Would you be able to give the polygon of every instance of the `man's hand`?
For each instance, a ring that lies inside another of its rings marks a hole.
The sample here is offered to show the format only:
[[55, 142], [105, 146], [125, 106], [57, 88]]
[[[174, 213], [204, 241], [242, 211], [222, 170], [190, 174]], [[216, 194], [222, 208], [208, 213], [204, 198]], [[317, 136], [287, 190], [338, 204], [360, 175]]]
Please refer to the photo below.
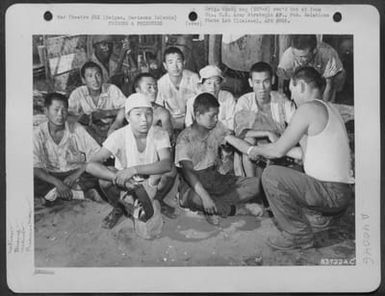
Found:
[[114, 177], [113, 183], [121, 187], [125, 187], [125, 183], [130, 180], [133, 176], [137, 174], [137, 172], [135, 168], [133, 167], [129, 167], [131, 168], [124, 169], [117, 172], [115, 178]]
[[132, 178], [128, 180], [125, 183], [125, 188], [130, 191], [133, 191], [137, 189], [141, 184], [133, 179]]
[[215, 214], [217, 213], [217, 209], [215, 204], [211, 198], [211, 197], [207, 195], [205, 198], [201, 198], [202, 200], [203, 205], [204, 209], [207, 214]]
[[248, 155], [250, 159], [255, 161], [259, 159], [260, 157], [259, 153], [258, 155], [258, 151], [257, 147], [253, 147], [250, 151]]
[[59, 198], [62, 198], [68, 200], [72, 199], [73, 194], [72, 193], [71, 188], [67, 186], [67, 185], [60, 181], [58, 181], [56, 185], [57, 194]]
[[70, 175], [64, 179], [63, 183], [68, 186], [68, 187], [73, 188], [73, 187], [76, 183], [79, 177], [77, 173], [74, 173]]

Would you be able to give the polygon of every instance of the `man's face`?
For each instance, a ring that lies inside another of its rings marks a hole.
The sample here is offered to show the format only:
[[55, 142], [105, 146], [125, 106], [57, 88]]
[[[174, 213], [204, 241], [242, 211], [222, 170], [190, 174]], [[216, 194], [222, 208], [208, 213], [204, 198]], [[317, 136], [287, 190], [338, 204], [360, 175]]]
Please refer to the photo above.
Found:
[[309, 64], [313, 59], [314, 55], [314, 51], [309, 48], [307, 49], [299, 49], [293, 48], [293, 54], [295, 58], [295, 59], [300, 66], [305, 66]]
[[63, 126], [65, 123], [67, 119], [68, 115], [68, 107], [63, 101], [59, 100], [53, 99], [51, 105], [44, 109], [49, 122], [54, 125], [57, 126]]
[[181, 56], [177, 53], [172, 53], [167, 55], [166, 54], [165, 61], [163, 64], [166, 70], [170, 76], [181, 76], [184, 68], [184, 61]]
[[111, 57], [113, 46], [111, 42], [103, 41], [95, 44], [94, 45], [95, 55], [99, 58], [103, 60], [107, 60]]
[[272, 89], [272, 78], [268, 72], [252, 72], [252, 76], [249, 80], [250, 87], [252, 87], [257, 99], [260, 100], [264, 101], [268, 101], [270, 98], [270, 93]]
[[198, 111], [196, 115], [196, 120], [199, 125], [204, 127], [209, 130], [212, 130], [216, 125], [218, 121], [218, 118], [219, 108], [215, 107], [211, 107], [208, 111], [202, 114], [201, 115]]
[[157, 95], [158, 90], [157, 85], [157, 83], [154, 78], [150, 77], [143, 77], [140, 81], [137, 88], [136, 87], [136, 92], [146, 95], [150, 100], [152, 103], [155, 102]]
[[97, 91], [101, 89], [103, 81], [103, 78], [101, 73], [99, 69], [97, 68], [87, 68], [84, 73], [84, 76], [83, 81], [88, 88], [92, 90]]
[[222, 80], [220, 77], [216, 76], [205, 79], [202, 85], [202, 90], [203, 92], [207, 92], [212, 94], [216, 97], [218, 98], [218, 95], [220, 88]]
[[152, 124], [153, 118], [153, 112], [152, 108], [145, 107], [141, 107], [139, 108], [135, 108], [131, 110], [127, 117], [127, 119], [133, 130], [138, 132], [139, 133], [143, 134], [147, 134]]

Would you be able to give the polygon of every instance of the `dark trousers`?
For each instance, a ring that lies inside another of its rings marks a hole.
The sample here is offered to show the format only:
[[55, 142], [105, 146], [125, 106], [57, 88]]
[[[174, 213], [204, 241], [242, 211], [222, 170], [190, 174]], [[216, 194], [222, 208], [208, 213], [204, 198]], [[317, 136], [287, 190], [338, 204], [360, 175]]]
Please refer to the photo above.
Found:
[[[217, 208], [218, 212], [221, 216], [225, 216], [230, 213], [230, 207], [239, 203], [251, 201], [253, 199], [258, 200], [261, 195], [261, 189], [260, 178], [254, 177], [242, 177], [231, 175], [223, 175], [216, 171], [216, 167], [212, 167], [195, 172], [199, 180], [205, 189], [209, 194], [213, 200]], [[198, 210], [201, 204], [201, 200], [200, 198], [187, 183], [186, 181], [182, 179], [179, 188], [179, 192], [183, 200], [187, 199], [189, 207], [193, 210]], [[184, 198], [188, 196], [190, 198]]]
[[[44, 181], [40, 179], [35, 177], [34, 180], [34, 197], [44, 197], [49, 191], [55, 187], [53, 184]], [[96, 178], [87, 173], [83, 173], [79, 179], [79, 185], [84, 192], [85, 192], [89, 189], [94, 188], [98, 189], [98, 183]], [[51, 175], [62, 181], [67, 177], [73, 173], [75, 171], [70, 171], [66, 172], [50, 172], [50, 176]]]
[[352, 186], [349, 184], [334, 182], [323, 182], [309, 176], [304, 173], [285, 167], [277, 166], [273, 165], [266, 168], [262, 175], [262, 185], [274, 216], [280, 228], [290, 234], [295, 235], [306, 236], [311, 235], [312, 232], [310, 224], [304, 213], [303, 209], [306, 208], [326, 214], [331, 215], [339, 213], [346, 209], [353, 197]]

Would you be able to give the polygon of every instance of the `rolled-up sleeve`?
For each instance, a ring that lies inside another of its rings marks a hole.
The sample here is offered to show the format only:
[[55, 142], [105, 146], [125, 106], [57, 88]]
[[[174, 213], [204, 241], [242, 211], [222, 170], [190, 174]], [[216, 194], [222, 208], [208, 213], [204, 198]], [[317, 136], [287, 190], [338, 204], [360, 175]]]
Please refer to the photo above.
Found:
[[175, 165], [179, 167], [180, 167], [180, 163], [181, 161], [186, 160], [192, 161], [192, 154], [190, 150], [191, 145], [189, 145], [189, 144], [185, 136], [185, 135], [182, 134], [178, 137], [175, 149]]
[[76, 115], [80, 115], [82, 112], [82, 110], [80, 102], [81, 99], [80, 88], [76, 88], [78, 89], [73, 90], [69, 98], [68, 103], [68, 109], [69, 113]]

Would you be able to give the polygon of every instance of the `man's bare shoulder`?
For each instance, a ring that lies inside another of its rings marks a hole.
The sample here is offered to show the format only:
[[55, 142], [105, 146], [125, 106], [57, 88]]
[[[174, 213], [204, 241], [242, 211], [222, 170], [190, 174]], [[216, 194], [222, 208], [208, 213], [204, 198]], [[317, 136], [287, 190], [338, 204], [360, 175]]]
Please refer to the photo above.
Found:
[[166, 130], [159, 126], [152, 126], [153, 131], [153, 135], [154, 139], [159, 140], [166, 139], [164, 138], [169, 138], [169, 136]]
[[323, 117], [328, 116], [327, 108], [326, 107], [323, 103], [316, 100], [306, 102], [299, 106], [296, 113], [297, 113], [304, 117], [311, 118], [319, 118]]

